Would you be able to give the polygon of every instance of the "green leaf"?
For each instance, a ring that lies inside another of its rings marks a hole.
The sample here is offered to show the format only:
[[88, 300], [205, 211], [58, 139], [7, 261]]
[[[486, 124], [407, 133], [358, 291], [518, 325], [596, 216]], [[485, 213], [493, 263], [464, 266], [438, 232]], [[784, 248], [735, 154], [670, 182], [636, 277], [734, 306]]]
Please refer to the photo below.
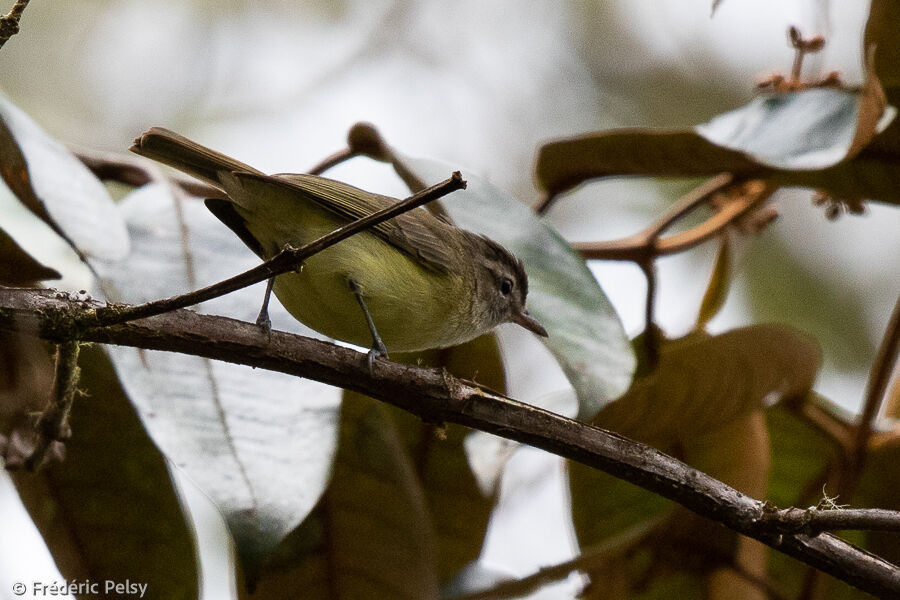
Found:
[[61, 276], [59, 272], [43, 265], [23, 250], [9, 234], [0, 228], [0, 285], [14, 287], [24, 287], [31, 286], [40, 281], [51, 279], [59, 279]]
[[265, 566], [253, 597], [241, 592], [241, 598], [328, 600], [339, 598], [364, 598], [368, 600], [438, 599], [435, 540], [426, 503], [412, 464], [403, 447], [385, 407], [376, 401], [356, 395], [348, 395], [343, 404], [340, 439], [331, 482], [315, 509], [299, 528], [288, 536]]
[[675, 505], [670, 501], [630, 483], [579, 463], [569, 462], [568, 465], [573, 521], [579, 544], [583, 548], [603, 542], [637, 525], [673, 509]]
[[13, 480], [24, 504], [38, 528], [64, 577], [69, 580], [136, 582], [147, 585], [147, 597], [189, 600], [199, 594], [198, 571], [193, 530], [187, 521], [165, 460], [148, 436], [118, 381], [109, 360], [99, 347], [84, 347], [80, 354], [81, 377], [78, 387], [85, 393], [76, 397], [71, 414], [72, 437], [66, 442], [65, 461], [53, 463], [38, 473], [13, 472]]
[[[762, 409], [744, 413], [729, 422], [721, 424], [710, 431], [700, 431], [683, 444], [685, 462], [715, 478], [754, 498], [764, 498], [767, 492], [771, 460], [768, 431]], [[680, 509], [682, 518], [673, 518], [681, 536], [674, 536], [676, 553], [679, 547], [694, 547], [701, 556], [708, 553], [714, 558], [739, 565], [742, 571], [765, 577], [768, 549], [760, 542], [737, 534], [695, 514]], [[704, 576], [707, 597], [711, 600], [748, 600], [765, 598], [756, 586], [734, 570], [724, 565], [720, 565]]]
[[88, 256], [113, 260], [121, 258], [128, 252], [128, 239], [124, 224], [103, 184], [61, 143], [49, 135], [16, 106], [0, 95], [0, 171], [8, 185], [25, 205], [77, 250]]
[[[246, 572], [252, 576], [270, 550], [308, 514], [325, 488], [336, 440], [340, 389], [277, 373], [190, 356], [111, 346], [109, 351], [124, 386], [154, 441], [217, 505], [223, 513]], [[98, 263], [109, 300], [139, 302], [169, 296], [218, 281], [250, 267], [259, 262], [230, 231], [213, 217], [199, 200], [174, 198], [167, 185], [150, 185], [133, 192], [119, 204], [131, 236], [132, 252], [124, 261]], [[198, 309], [253, 321], [263, 294], [259, 285], [201, 305]], [[300, 331], [302, 327], [275, 301], [270, 311], [275, 328]]]
[[[635, 368], [636, 360], [619, 318], [584, 261], [566, 241], [528, 208], [488, 182], [470, 174], [463, 174], [469, 185], [466, 190], [456, 192], [444, 200], [443, 206], [458, 226], [487, 236], [502, 244], [523, 262], [529, 278], [528, 310], [547, 328], [550, 337], [540, 339], [559, 362], [578, 396], [580, 418], [589, 418], [627, 388]], [[422, 159], [405, 159], [412, 170], [429, 185], [443, 179], [454, 169], [439, 162]]]

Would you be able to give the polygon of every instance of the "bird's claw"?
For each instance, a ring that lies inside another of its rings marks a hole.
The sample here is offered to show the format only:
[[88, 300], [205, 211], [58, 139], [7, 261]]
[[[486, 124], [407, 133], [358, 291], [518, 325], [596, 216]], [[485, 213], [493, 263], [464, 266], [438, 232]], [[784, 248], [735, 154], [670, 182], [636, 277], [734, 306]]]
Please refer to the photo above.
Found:
[[367, 354], [367, 362], [370, 375], [374, 376], [374, 367], [376, 358], [388, 360], [389, 358], [386, 348], [379, 339]]
[[272, 324], [267, 312], [263, 313], [260, 313], [256, 320], [256, 324], [262, 331], [267, 338], [271, 338]]

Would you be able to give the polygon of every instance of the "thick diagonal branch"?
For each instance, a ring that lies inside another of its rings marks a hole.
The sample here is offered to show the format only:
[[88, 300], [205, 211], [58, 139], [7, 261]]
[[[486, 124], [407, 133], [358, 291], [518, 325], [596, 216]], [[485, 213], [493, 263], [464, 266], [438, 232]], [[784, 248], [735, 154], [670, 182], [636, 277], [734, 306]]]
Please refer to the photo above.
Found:
[[27, 331], [54, 342], [81, 340], [184, 353], [297, 375], [363, 393], [417, 415], [430, 422], [454, 422], [524, 443], [603, 471], [672, 500], [701, 515], [719, 522], [878, 597], [900, 597], [900, 568], [829, 534], [784, 533], [766, 521], [772, 508], [699, 471], [652, 448], [607, 431], [508, 398], [441, 371], [379, 360], [370, 371], [365, 354], [318, 340], [275, 331], [266, 339], [254, 324], [181, 310], [143, 320], [104, 328], [95, 318], [99, 303], [70, 301], [47, 290], [22, 290], [0, 289], [0, 329]]

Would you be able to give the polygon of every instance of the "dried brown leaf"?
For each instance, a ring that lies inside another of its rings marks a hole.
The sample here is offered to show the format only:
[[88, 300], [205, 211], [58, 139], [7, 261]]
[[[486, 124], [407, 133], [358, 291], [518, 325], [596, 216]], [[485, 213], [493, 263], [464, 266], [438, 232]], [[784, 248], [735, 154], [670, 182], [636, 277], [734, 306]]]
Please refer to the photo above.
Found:
[[318, 505], [302, 524], [285, 538], [265, 565], [253, 595], [240, 586], [240, 598], [327, 600], [335, 598], [365, 598], [370, 600], [435, 599], [439, 598], [434, 534], [425, 500], [413, 468], [384, 405], [362, 396], [347, 395], [342, 406], [340, 438], [331, 481]]
[[14, 239], [0, 228], [0, 285], [11, 287], [27, 287], [32, 286], [41, 281], [61, 278], [61, 274], [54, 269], [45, 266], [32, 257], [19, 246]]
[[695, 334], [663, 344], [658, 368], [653, 374], [637, 380], [625, 395], [605, 408], [594, 420], [594, 424], [661, 448], [677, 443], [688, 443], [701, 432], [715, 431], [741, 415], [758, 410], [774, 399], [804, 395], [812, 385], [821, 363], [821, 353], [817, 341], [805, 333], [784, 325], [765, 324], [745, 327], [715, 336]]
[[702, 299], [697, 321], [696, 329], [701, 330], [705, 328], [708, 322], [716, 316], [724, 305], [731, 282], [731, 256], [729, 239], [727, 234], [720, 237], [720, 245], [717, 253], [716, 260], [707, 288]]

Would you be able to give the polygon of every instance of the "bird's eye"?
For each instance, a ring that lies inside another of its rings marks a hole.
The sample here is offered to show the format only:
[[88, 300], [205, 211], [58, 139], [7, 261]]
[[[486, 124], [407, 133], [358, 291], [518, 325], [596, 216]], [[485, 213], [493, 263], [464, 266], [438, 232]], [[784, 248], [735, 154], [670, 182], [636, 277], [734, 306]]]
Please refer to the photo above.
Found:
[[501, 282], [500, 287], [500, 291], [503, 296], [507, 296], [511, 293], [514, 286], [513, 282], [509, 278], [504, 278]]

